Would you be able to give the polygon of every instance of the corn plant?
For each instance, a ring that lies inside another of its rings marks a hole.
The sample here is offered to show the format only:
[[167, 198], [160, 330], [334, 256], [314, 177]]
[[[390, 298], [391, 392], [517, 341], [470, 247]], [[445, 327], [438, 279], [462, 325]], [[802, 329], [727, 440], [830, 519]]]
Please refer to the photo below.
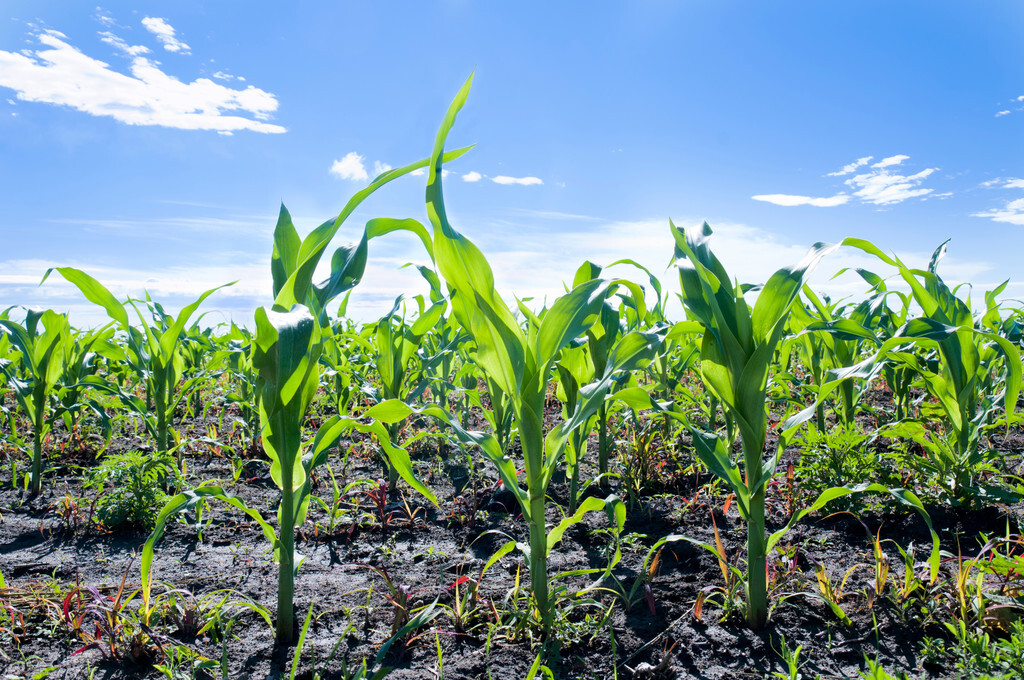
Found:
[[101, 421], [107, 441], [111, 434], [109, 419], [103, 406], [86, 396], [89, 378], [98, 374], [103, 353], [115, 342], [113, 328], [106, 326], [101, 328], [78, 334], [73, 333], [69, 342], [65, 344], [65, 355], [63, 372], [57, 386], [57, 402], [55, 416], [61, 417], [74, 443], [79, 436], [79, 420], [83, 411], [90, 412]]
[[[875, 336], [874, 329], [884, 308], [885, 295], [878, 293], [856, 305], [847, 314], [840, 304], [818, 296], [805, 284], [802, 292], [811, 304], [806, 305], [798, 301], [792, 306], [791, 329], [798, 334], [791, 340], [801, 348], [805, 364], [810, 370], [816, 390], [825, 382], [827, 372], [853, 366], [860, 359], [866, 343], [876, 347], [880, 342]], [[836, 411], [840, 422], [849, 427], [854, 424], [855, 408], [870, 381], [870, 377], [863, 382], [849, 378], [839, 382], [840, 404]], [[818, 400], [815, 423], [822, 434], [826, 431], [824, 401]]]
[[[836, 487], [825, 490], [810, 507], [794, 514], [787, 526], [767, 537], [765, 533], [765, 496], [768, 482], [775, 472], [780, 452], [785, 448], [785, 438], [814, 413], [813, 406], [789, 421], [773, 456], [763, 458], [767, 431], [766, 391], [770, 365], [785, 330], [788, 314], [809, 270], [835, 246], [817, 243], [799, 264], [777, 270], [762, 288], [752, 309], [744, 298], [745, 286], [734, 283], [707, 243], [713, 231], [706, 223], [695, 233], [687, 233], [670, 222], [684, 303], [690, 315], [703, 326], [700, 371], [705, 385], [720, 401], [727, 413], [731, 413], [739, 432], [742, 451], [743, 471], [732, 457], [730, 441], [718, 435], [690, 427], [697, 456], [734, 492], [741, 516], [747, 521], [746, 621], [752, 629], [761, 629], [768, 619], [767, 554], [797, 520], [831, 500], [858, 491], [890, 492], [896, 499], [923, 512], [923, 507], [912, 493], [876, 485], [852, 488]], [[933, 572], [937, 568], [938, 540], [933, 531]]]
[[[225, 397], [226, 404], [238, 405], [245, 436], [254, 438], [259, 430], [258, 411], [256, 407], [256, 372], [253, 366], [251, 357], [252, 333], [248, 329], [232, 323], [231, 328], [221, 348], [217, 350], [212, 360], [226, 371], [229, 381], [229, 390]], [[242, 448], [248, 448], [250, 443], [246, 442]]]
[[[412, 324], [406, 323], [403, 313], [397, 313], [403, 301], [399, 296], [389, 313], [385, 314], [373, 327], [369, 344], [373, 363], [380, 379], [380, 390], [367, 386], [377, 401], [395, 399], [403, 401], [416, 401], [430, 384], [423, 374], [421, 361], [414, 360], [427, 333], [434, 327], [444, 314], [446, 303], [442, 300], [435, 302], [427, 309], [421, 304], [420, 314]], [[387, 424], [388, 435], [392, 445], [397, 446], [401, 422]], [[399, 476], [396, 468], [386, 464], [389, 486], [394, 489]]]
[[[274, 550], [275, 560], [279, 563], [276, 638], [282, 644], [294, 640], [294, 580], [303, 559], [294, 548], [295, 528], [304, 523], [310, 498], [310, 474], [326, 461], [330, 449], [345, 432], [354, 429], [374, 434], [401, 477], [435, 504], [435, 496], [414, 477], [406, 451], [392, 447], [381, 423], [363, 424], [346, 416], [335, 416], [322, 424], [311, 442], [303, 442], [303, 426], [308, 408], [318, 388], [324, 327], [328, 327], [327, 306], [335, 297], [355, 287], [364, 273], [370, 239], [399, 230], [412, 231], [429, 247], [429, 237], [422, 225], [409, 220], [375, 219], [367, 223], [359, 242], [337, 248], [331, 259], [330, 276], [317, 285], [311, 279], [328, 245], [354, 209], [381, 186], [429, 163], [427, 159], [383, 173], [350, 199], [336, 219], [324, 222], [304, 238], [300, 238], [284, 205], [275, 228], [271, 266], [275, 297], [273, 305], [255, 310], [256, 332], [252, 342], [251, 361], [258, 375], [257, 390], [263, 447], [271, 461], [271, 476], [281, 493], [276, 530], [255, 510], [216, 486], [205, 486], [176, 495], [160, 512], [155, 530], [145, 544], [141, 563], [143, 600], [148, 613], [154, 543], [158, 540], [169, 517], [208, 498], [218, 498], [257, 521]], [[452, 152], [437, 163], [460, 156], [465, 149]]]
[[[922, 444], [931, 455], [927, 463], [944, 491], [954, 503], [964, 503], [985, 495], [1007, 496], [993, 486], [981, 484], [981, 476], [988, 468], [992, 452], [982, 447], [982, 435], [993, 425], [997, 412], [1003, 409], [1009, 418], [1014, 412], [1020, 390], [1022, 373], [1020, 352], [1012, 342], [976, 323], [969, 300], [960, 300], [935, 272], [946, 248], [945, 242], [936, 249], [926, 270], [911, 269], [898, 258], [888, 256], [871, 243], [858, 239], [848, 239], [847, 243], [877, 257], [895, 268], [910, 288], [914, 300], [923, 313], [902, 325], [893, 336], [881, 345], [876, 354], [856, 366], [832, 373], [835, 381], [871, 373], [879, 361], [889, 362], [910, 370], [938, 404], [929, 410], [946, 425], [946, 436], [926, 437], [922, 428], [900, 428], [902, 432]], [[924, 360], [918, 353], [903, 350], [908, 343], [935, 354], [935, 361]]]
[[122, 347], [108, 346], [108, 356], [126, 362], [136, 377], [145, 387], [146, 401], [118, 387], [114, 382], [97, 379], [88, 382], [95, 387], [117, 396], [123, 404], [143, 420], [148, 431], [155, 441], [158, 453], [168, 452], [175, 409], [181, 401], [198, 388], [208, 377], [205, 373], [189, 376], [183, 384], [184, 360], [181, 349], [181, 340], [190, 319], [205, 299], [230, 283], [207, 290], [194, 301], [184, 307], [176, 317], [167, 314], [159, 304], [151, 302], [147, 293], [145, 302], [150, 312], [150, 319], [143, 314], [134, 300], [127, 301], [135, 311], [140, 323], [139, 328], [131, 325], [125, 306], [105, 287], [93, 277], [80, 270], [69, 267], [47, 269], [43, 282], [54, 270], [78, 288], [88, 300], [103, 307], [127, 340]]
[[[463, 441], [479, 444], [485, 456], [496, 466], [506, 488], [516, 496], [529, 529], [529, 545], [522, 547], [527, 554], [532, 592], [542, 625], [548, 629], [554, 620], [553, 604], [548, 592], [547, 556], [567, 528], [580, 520], [585, 512], [604, 507], [606, 502], [593, 498], [583, 502], [577, 512], [549, 531], [546, 525], [546, 489], [563, 455], [569, 435], [584, 424], [599, 408], [619, 371], [631, 371], [648, 363], [661, 340], [655, 333], [631, 332], [619, 342], [601, 377], [584, 388], [584, 395], [571, 418], [544, 435], [543, 424], [545, 397], [554, 362], [562, 348], [591, 328], [598, 319], [604, 303], [619, 285], [632, 289], [638, 307], [644, 307], [642, 291], [635, 284], [622, 280], [588, 280], [553, 302], [537, 326], [526, 333], [495, 288], [492, 270], [484, 255], [472, 242], [451, 227], [445, 211], [441, 180], [444, 143], [458, 113], [467, 99], [472, 77], [464, 85], [449, 108], [437, 136], [426, 190], [427, 210], [433, 229], [433, 253], [441, 275], [448, 285], [454, 317], [474, 341], [479, 369], [508, 397], [522, 447], [527, 490], [519, 488], [515, 463], [503, 452], [494, 436], [464, 431], [455, 419], [438, 407], [426, 407], [420, 411], [447, 421]], [[388, 401], [368, 410], [368, 415], [393, 421], [414, 412], [410, 406]]]
[[15, 364], [5, 364], [8, 385], [12, 386], [20, 408], [32, 424], [33, 434], [33, 451], [31, 461], [30, 493], [35, 497], [41, 491], [42, 465], [42, 446], [52, 425], [50, 400], [54, 393], [54, 389], [64, 370], [66, 346], [73, 341], [70, 327], [65, 316], [49, 310], [42, 312], [27, 309], [24, 327], [9, 319], [0, 319], [0, 327], [20, 355], [20, 371], [14, 371]]

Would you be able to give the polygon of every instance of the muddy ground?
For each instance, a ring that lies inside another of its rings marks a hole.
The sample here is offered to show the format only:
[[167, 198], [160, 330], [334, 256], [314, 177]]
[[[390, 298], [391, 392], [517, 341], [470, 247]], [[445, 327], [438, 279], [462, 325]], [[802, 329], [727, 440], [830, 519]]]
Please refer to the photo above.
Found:
[[[461, 622], [451, 612], [459, 576], [475, 577], [491, 555], [509, 538], [526, 541], [526, 526], [495, 484], [495, 472], [439, 438], [428, 438], [413, 450], [417, 470], [442, 502], [433, 508], [411, 490], [389, 498], [384, 522], [371, 520], [372, 503], [363, 497], [361, 521], [344, 518], [329, 532], [326, 512], [314, 502], [296, 545], [305, 558], [296, 582], [296, 617], [301, 624], [312, 603], [313, 616], [295, 677], [340, 678], [366, 657], [371, 663], [393, 630], [395, 614], [382, 571], [408, 594], [413, 609], [437, 601], [434, 620], [389, 648], [383, 664], [394, 668], [389, 678], [524, 678], [542, 648], [548, 665], [560, 678], [758, 678], [786, 670], [779, 651], [801, 645], [801, 671], [804, 678], [855, 678], [868, 657], [913, 677], [947, 677], [943, 666], [927, 666], [920, 650], [925, 636], [946, 636], [940, 625], [921, 623], [921, 613], [900, 605], [891, 591], [872, 597], [873, 561], [870, 538], [880, 527], [893, 575], [904, 570], [896, 545], [924, 557], [931, 541], [921, 518], [878, 503], [859, 515], [816, 515], [801, 522], [782, 543], [789, 558], [772, 560], [773, 610], [766, 630], [754, 633], [744, 626], [740, 607], [723, 607], [721, 565], [709, 551], [681, 539], [665, 545], [650, 573], [643, 570], [649, 547], [664, 536], [679, 535], [714, 544], [717, 525], [729, 560], [737, 565], [744, 554], [744, 526], [724, 493], [694, 473], [681, 453], [681, 468], [663, 468], [628, 513], [620, 562], [612, 572], [632, 599], [598, 588], [564, 605], [558, 641], [543, 642], [512, 612], [525, 607], [514, 586], [528, 580], [521, 553], [508, 553], [482, 578], [478, 616]], [[140, 586], [139, 554], [148, 534], [133, 529], [105, 532], [89, 520], [89, 508], [97, 493], [83, 488], [82, 471], [67, 465], [46, 477], [43, 494], [34, 500], [5, 483], [0, 495], [0, 570], [7, 582], [5, 606], [22, 618], [9, 630], [0, 630], [0, 665], [7, 664], [5, 678], [165, 678], [150, 665], [162, 658], [153, 646], [138, 653], [142, 660], [113, 659], [101, 649], [86, 649], [62, 618], [60, 598], [78, 584], [113, 596], [124, 577], [127, 597]], [[156, 593], [172, 590], [217, 603], [228, 588], [220, 629], [194, 638], [165, 623], [166, 642], [178, 641], [218, 664], [207, 676], [236, 678], [288, 678], [296, 648], [275, 646], [273, 632], [257, 614], [239, 602], [252, 601], [274, 613], [278, 572], [269, 545], [254, 521], [214, 501], [202, 517], [202, 530], [188, 521], [172, 521], [156, 548]], [[277, 496], [266, 461], [255, 458], [237, 464], [198, 443], [188, 448], [188, 484], [220, 478], [226, 490], [273, 521]], [[551, 554], [548, 573], [604, 569], [612, 550], [606, 515], [592, 512]], [[993, 507], [977, 512], [931, 509], [946, 551], [970, 554], [979, 532], [1018, 532], [1015, 507]], [[380, 466], [366, 442], [345, 440], [330, 460], [339, 484], [380, 477]], [[850, 622], [844, 622], [814, 594], [817, 563], [839, 584], [852, 567], [841, 605]], [[770, 531], [783, 525], [792, 503], [785, 484], [777, 484], [769, 497]], [[56, 511], [68, 496], [80, 499], [78, 526]], [[331, 478], [321, 469], [312, 492], [331, 503]], [[586, 589], [597, 576], [590, 574], [563, 578], [569, 592]], [[111, 450], [128, 450], [145, 444], [126, 433], [112, 442]], [[567, 485], [556, 479], [550, 496], [564, 503]], [[559, 509], [550, 503], [549, 522], [560, 521]], [[1016, 451], [1020, 437], [1001, 442]], [[205, 422], [181, 428], [202, 432]], [[610, 621], [596, 626], [610, 606]]]

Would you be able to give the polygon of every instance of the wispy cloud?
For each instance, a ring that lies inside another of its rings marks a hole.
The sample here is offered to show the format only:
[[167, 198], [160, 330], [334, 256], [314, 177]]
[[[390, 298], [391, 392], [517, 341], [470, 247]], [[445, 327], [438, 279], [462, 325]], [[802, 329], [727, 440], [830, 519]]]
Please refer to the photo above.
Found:
[[987, 218], [997, 222], [1002, 222], [1020, 226], [1024, 226], [1024, 199], [1018, 199], [1009, 202], [1002, 208], [971, 214], [975, 217]]
[[226, 134], [241, 130], [269, 133], [284, 133], [285, 127], [265, 122], [279, 106], [274, 94], [251, 86], [243, 90], [233, 89], [204, 78], [185, 83], [163, 72], [157, 63], [143, 56], [139, 46], [132, 46], [113, 34], [103, 33], [100, 38], [131, 57], [130, 75], [113, 70], [108, 63], [87, 56], [69, 43], [66, 35], [55, 30], [47, 30], [34, 35], [43, 48], [16, 52], [0, 51], [0, 86], [15, 90], [18, 100], [66, 106], [96, 116], [106, 116], [130, 125], [160, 126], [188, 130], [211, 130]]
[[341, 160], [335, 160], [329, 170], [329, 172], [343, 179], [353, 181], [365, 181], [370, 178], [363, 163], [364, 157], [353, 151], [348, 153]]
[[[470, 183], [475, 183], [484, 179], [488, 179], [496, 183], [503, 185], [542, 185], [543, 181], [537, 177], [529, 176], [520, 178], [502, 175], [493, 177], [481, 173], [477, 171], [471, 171], [461, 175], [463, 181]], [[410, 174], [416, 176], [421, 176], [426, 174], [426, 170], [421, 168], [411, 172]], [[451, 171], [447, 170], [442, 170], [442, 177], [447, 177]]]
[[894, 155], [882, 159], [864, 170], [874, 156], [862, 157], [825, 176], [849, 176], [843, 183], [852, 190], [852, 196], [842, 192], [829, 197], [813, 197], [796, 194], [763, 194], [752, 196], [753, 200], [763, 201], [786, 207], [800, 206], [833, 207], [849, 203], [853, 200], [876, 205], [889, 205], [903, 202], [911, 198], [929, 196], [947, 198], [951, 193], [933, 194], [933, 189], [922, 187], [923, 182], [938, 168], [927, 168], [917, 173], [906, 175], [898, 174], [897, 169], [911, 157], [905, 155]]
[[928, 168], [911, 175], [901, 175], [888, 169], [903, 164], [910, 156], [899, 155], [886, 158], [871, 166], [872, 171], [855, 175], [844, 182], [855, 190], [853, 194], [865, 202], [877, 205], [890, 205], [900, 203], [911, 198], [922, 197], [932, 193], [933, 189], [921, 187], [921, 183], [938, 168]]
[[981, 183], [980, 186], [988, 188], [1024, 189], [1024, 179], [1016, 178], [1000, 178], [1002, 177], [989, 180]]
[[490, 178], [493, 182], [504, 185], [510, 185], [515, 184], [527, 186], [530, 185], [542, 185], [543, 181], [539, 178], [531, 176], [518, 178], [509, 176], [500, 175], [495, 177]]
[[600, 221], [601, 218], [588, 215], [561, 212], [557, 211], [549, 211], [529, 209], [515, 209], [514, 212], [535, 217], [547, 219], [567, 220]]
[[226, 81], [237, 80], [241, 82], [245, 82], [245, 78], [240, 76], [236, 76], [225, 71], [221, 70], [212, 74], [211, 78], [212, 77], [216, 79]]
[[789, 207], [793, 206], [808, 205], [818, 207], [832, 207], [844, 204], [849, 201], [849, 196], [841, 193], [831, 197], [820, 197], [818, 198], [798, 195], [778, 194], [757, 195], [750, 197], [755, 200], [772, 203], [776, 205]]
[[374, 161], [373, 168], [374, 176], [377, 176], [392, 169], [392, 166], [386, 163], [379, 161]]
[[901, 164], [904, 161], [909, 159], [910, 157], [906, 155], [897, 155], [888, 157], [872, 165], [871, 167], [879, 169]]
[[106, 31], [99, 33], [102, 42], [106, 43], [112, 46], [120, 52], [126, 55], [133, 57], [150, 53], [150, 49], [143, 45], [131, 45], [118, 36], [110, 32]]
[[163, 18], [151, 17], [144, 17], [141, 22], [148, 31], [155, 35], [158, 41], [161, 42], [165, 50], [186, 55], [191, 53], [189, 45], [181, 41], [177, 38], [175, 29]]
[[[1006, 202], [1002, 208], [997, 208], [972, 214], [971, 216], [990, 219], [994, 221], [1017, 225], [1024, 226], [1024, 199], [1017, 199]], [[998, 178], [981, 183], [981, 186], [988, 188], [996, 188], [1016, 190], [1024, 189], [1024, 179], [1018, 178]]]
[[110, 27], [116, 25], [116, 20], [104, 10], [101, 7], [97, 7], [93, 16], [96, 21], [105, 26]]
[[853, 162], [846, 165], [838, 171], [826, 174], [828, 176], [844, 176], [854, 171], [872, 160], [874, 156], [868, 156], [866, 157], [860, 158]]
[[190, 303], [203, 292], [233, 280], [238, 281], [235, 285], [219, 290], [202, 305], [200, 312], [213, 312], [204, 321], [210, 325], [229, 320], [252, 326], [254, 308], [266, 302], [272, 286], [269, 268], [262, 261], [230, 259], [220, 263], [199, 266], [154, 268], [112, 267], [88, 261], [62, 262], [39, 260], [16, 260], [0, 261], [0, 300], [17, 300], [19, 304], [47, 308], [70, 313], [71, 322], [79, 327], [100, 326], [109, 321], [102, 308], [84, 299], [78, 289], [55, 274], [40, 287], [41, 276], [49, 267], [72, 266], [82, 269], [100, 281], [121, 301], [128, 297], [141, 298], [146, 291], [172, 312]]

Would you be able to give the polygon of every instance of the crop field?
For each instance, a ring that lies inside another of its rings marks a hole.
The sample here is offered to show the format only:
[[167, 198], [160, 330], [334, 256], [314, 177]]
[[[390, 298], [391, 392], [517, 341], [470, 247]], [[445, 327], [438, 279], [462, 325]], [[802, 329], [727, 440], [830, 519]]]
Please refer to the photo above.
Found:
[[[118, 300], [103, 281], [78, 268], [57, 267], [43, 277], [67, 281], [110, 319], [105, 326], [79, 330], [59, 311], [11, 308], [0, 313], [0, 662], [5, 678], [593, 679], [740, 678], [1009, 678], [1024, 675], [1024, 567], [1021, 386], [1024, 309], [992, 292], [948, 285], [941, 276], [944, 243], [924, 269], [910, 267], [878, 244], [855, 238], [811, 246], [805, 258], [756, 283], [718, 261], [712, 226], [682, 229], [664, 218], [675, 245], [670, 277], [633, 262], [564, 261], [565, 293], [542, 304], [498, 292], [486, 253], [450, 225], [443, 192], [444, 165], [470, 151], [445, 145], [470, 92], [470, 78], [443, 115], [431, 156], [381, 173], [338, 214], [303, 237], [282, 205], [270, 261], [274, 292], [247, 325], [205, 325], [201, 307], [216, 287], [173, 315], [155, 298]], [[378, 321], [356, 324], [344, 311], [374, 254], [399, 230], [419, 237], [429, 294], [402, 298]], [[424, 168], [425, 219], [380, 217], [357, 227], [349, 217], [370, 195], [386, 196], [389, 182]], [[854, 249], [877, 265], [858, 271], [864, 294], [834, 301], [805, 282], [839, 248]], [[683, 312], [672, 319], [669, 302], [679, 298]]]

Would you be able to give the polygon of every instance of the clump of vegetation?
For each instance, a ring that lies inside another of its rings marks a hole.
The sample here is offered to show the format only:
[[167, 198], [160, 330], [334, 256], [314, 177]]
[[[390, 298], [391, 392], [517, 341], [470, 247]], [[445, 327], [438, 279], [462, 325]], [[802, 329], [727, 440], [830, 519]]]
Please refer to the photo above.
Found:
[[109, 529], [127, 527], [150, 530], [154, 527], [158, 513], [168, 499], [165, 489], [176, 484], [178, 476], [173, 457], [165, 453], [145, 453], [137, 451], [106, 455], [97, 467], [90, 472], [86, 487], [100, 493], [96, 506], [95, 518], [103, 526]]

